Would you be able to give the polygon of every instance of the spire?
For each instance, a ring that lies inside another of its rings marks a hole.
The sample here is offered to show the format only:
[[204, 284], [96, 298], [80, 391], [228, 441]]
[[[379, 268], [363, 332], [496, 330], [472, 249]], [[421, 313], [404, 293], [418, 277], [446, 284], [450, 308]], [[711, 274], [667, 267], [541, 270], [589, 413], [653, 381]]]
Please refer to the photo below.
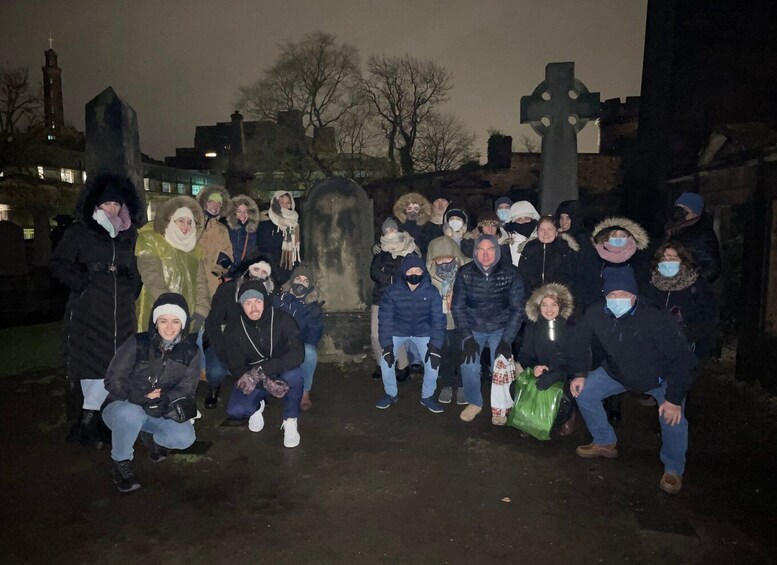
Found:
[[53, 50], [53, 38], [51, 33], [50, 31], [48, 40], [49, 44], [49, 49], [52, 50]]

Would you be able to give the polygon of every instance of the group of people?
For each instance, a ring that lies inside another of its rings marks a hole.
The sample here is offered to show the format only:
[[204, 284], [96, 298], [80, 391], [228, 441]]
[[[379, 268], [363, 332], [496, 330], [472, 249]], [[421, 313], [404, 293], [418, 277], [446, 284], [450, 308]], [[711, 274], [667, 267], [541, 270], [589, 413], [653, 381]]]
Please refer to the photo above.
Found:
[[[613, 421], [621, 420], [620, 399], [625, 391], [640, 393], [642, 404], [657, 406], [663, 440], [661, 458], [665, 468], [659, 487], [672, 495], [681, 489], [688, 433], [684, 404], [700, 360], [712, 354], [719, 317], [719, 301], [711, 285], [720, 273], [720, 249], [714, 232], [703, 216], [703, 199], [696, 193], [683, 193], [675, 202], [660, 244], [652, 249], [647, 232], [637, 223], [625, 217], [609, 217], [588, 229], [577, 201], [562, 202], [553, 216], [541, 216], [530, 202], [498, 198], [492, 211], [481, 213], [476, 227], [470, 229], [468, 213], [439, 195], [431, 202], [419, 193], [408, 193], [396, 201], [392, 216], [383, 221], [381, 239], [374, 249], [371, 272], [374, 283], [372, 314], [372, 349], [384, 390], [375, 407], [385, 410], [398, 402], [398, 382], [404, 382], [412, 367], [423, 376], [420, 403], [431, 412], [440, 413], [454, 398], [463, 408], [459, 419], [471, 423], [483, 409], [482, 376], [500, 357], [516, 359], [518, 370], [531, 367], [539, 391], [561, 382], [565, 391], [557, 419], [559, 435], [572, 434], [578, 412], [594, 439], [576, 449], [581, 457], [618, 457]], [[506, 425], [506, 413], [492, 404], [492, 424]]]
[[179, 195], [161, 203], [153, 220], [140, 226], [144, 206], [130, 179], [106, 173], [87, 180], [77, 204], [78, 221], [68, 228], [55, 250], [50, 265], [51, 274], [71, 290], [63, 326], [67, 377], [79, 384], [83, 399], [81, 413], [68, 439], [97, 447], [110, 440], [113, 478], [120, 492], [130, 492], [140, 487], [132, 465], [135, 441], [143, 441], [153, 462], [162, 461], [170, 449], [185, 449], [195, 441], [193, 422], [199, 416], [194, 394], [203, 373], [209, 385], [204, 407], [214, 409], [219, 403], [221, 383], [229, 373], [237, 380], [225, 407], [230, 420], [247, 423], [250, 430], [257, 433], [265, 426], [262, 414], [268, 394], [284, 399], [283, 444], [291, 448], [301, 443], [297, 421], [300, 411], [312, 408], [310, 393], [317, 362], [316, 348], [323, 332], [323, 318], [312, 272], [300, 259], [300, 225], [291, 193], [275, 192], [263, 219], [256, 201], [244, 195], [231, 198], [221, 186], [206, 186], [195, 198]]

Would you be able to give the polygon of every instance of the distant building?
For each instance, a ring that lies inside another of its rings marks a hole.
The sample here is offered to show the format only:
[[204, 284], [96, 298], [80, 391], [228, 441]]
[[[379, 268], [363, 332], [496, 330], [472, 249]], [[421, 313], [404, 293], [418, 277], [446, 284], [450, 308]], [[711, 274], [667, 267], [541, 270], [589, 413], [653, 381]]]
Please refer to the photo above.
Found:
[[43, 74], [44, 118], [46, 141], [55, 141], [62, 137], [61, 133], [65, 126], [64, 117], [62, 82], [62, 72], [57, 63], [57, 54], [52, 47], [53, 39], [49, 38], [50, 48], [44, 52], [45, 58], [45, 64], [42, 68]]

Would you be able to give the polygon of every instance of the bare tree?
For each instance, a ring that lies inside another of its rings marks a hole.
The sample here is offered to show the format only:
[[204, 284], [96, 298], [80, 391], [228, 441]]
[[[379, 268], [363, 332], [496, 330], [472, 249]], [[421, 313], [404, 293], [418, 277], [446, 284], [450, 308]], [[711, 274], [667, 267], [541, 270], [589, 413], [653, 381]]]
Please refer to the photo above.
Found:
[[474, 148], [475, 134], [468, 131], [462, 121], [450, 114], [441, 114], [432, 112], [419, 129], [415, 158], [417, 169], [421, 171], [438, 172], [456, 169], [463, 164], [476, 158]]
[[401, 57], [371, 56], [368, 62], [369, 77], [362, 81], [362, 89], [381, 118], [383, 131], [388, 143], [387, 153], [392, 166], [396, 171], [396, 153], [399, 153], [399, 162], [403, 174], [409, 174], [415, 171], [414, 151], [420, 127], [427, 119], [436, 106], [448, 99], [448, 95], [452, 87], [450, 73], [442, 67], [431, 61], [420, 60], [408, 55]]
[[350, 109], [339, 121], [336, 132], [337, 149], [341, 159], [345, 174], [353, 179], [357, 170], [364, 170], [369, 167], [367, 161], [383, 150], [384, 137], [380, 128], [379, 122], [373, 108], [366, 102]]
[[534, 136], [524, 134], [519, 137], [518, 142], [519, 152], [528, 153], [540, 153], [540, 141]]
[[28, 68], [8, 68], [0, 67], [0, 131], [5, 142], [20, 131], [34, 127], [42, 121], [42, 96], [39, 88], [34, 90], [30, 84]]

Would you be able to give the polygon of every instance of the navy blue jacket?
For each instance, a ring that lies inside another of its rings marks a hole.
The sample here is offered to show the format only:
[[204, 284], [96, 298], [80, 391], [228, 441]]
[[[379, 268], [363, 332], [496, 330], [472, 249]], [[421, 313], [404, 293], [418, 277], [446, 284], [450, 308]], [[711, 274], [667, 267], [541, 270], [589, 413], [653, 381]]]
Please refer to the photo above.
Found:
[[[393, 344], [393, 336], [406, 337], [430, 337], [430, 344], [441, 349], [443, 345], [446, 327], [446, 317], [442, 309], [442, 299], [437, 289], [432, 285], [430, 277], [422, 259], [414, 254], [405, 257], [400, 265], [397, 280], [386, 289], [380, 301], [378, 317], [379, 327], [379, 339], [381, 347], [385, 348]], [[411, 291], [405, 278], [405, 273], [412, 267], [421, 267], [424, 277], [415, 290]]]
[[456, 326], [465, 337], [474, 332], [492, 332], [503, 329], [502, 339], [508, 343], [514, 341], [524, 320], [524, 285], [518, 270], [510, 262], [509, 257], [501, 257], [486, 275], [482, 268], [475, 260], [463, 266], [458, 270], [453, 288], [452, 311]]
[[323, 314], [320, 306], [318, 302], [305, 303], [303, 299], [298, 298], [289, 292], [285, 292], [274, 297], [274, 306], [279, 309], [291, 314], [297, 323], [299, 329], [300, 339], [306, 344], [316, 347], [323, 333]]

